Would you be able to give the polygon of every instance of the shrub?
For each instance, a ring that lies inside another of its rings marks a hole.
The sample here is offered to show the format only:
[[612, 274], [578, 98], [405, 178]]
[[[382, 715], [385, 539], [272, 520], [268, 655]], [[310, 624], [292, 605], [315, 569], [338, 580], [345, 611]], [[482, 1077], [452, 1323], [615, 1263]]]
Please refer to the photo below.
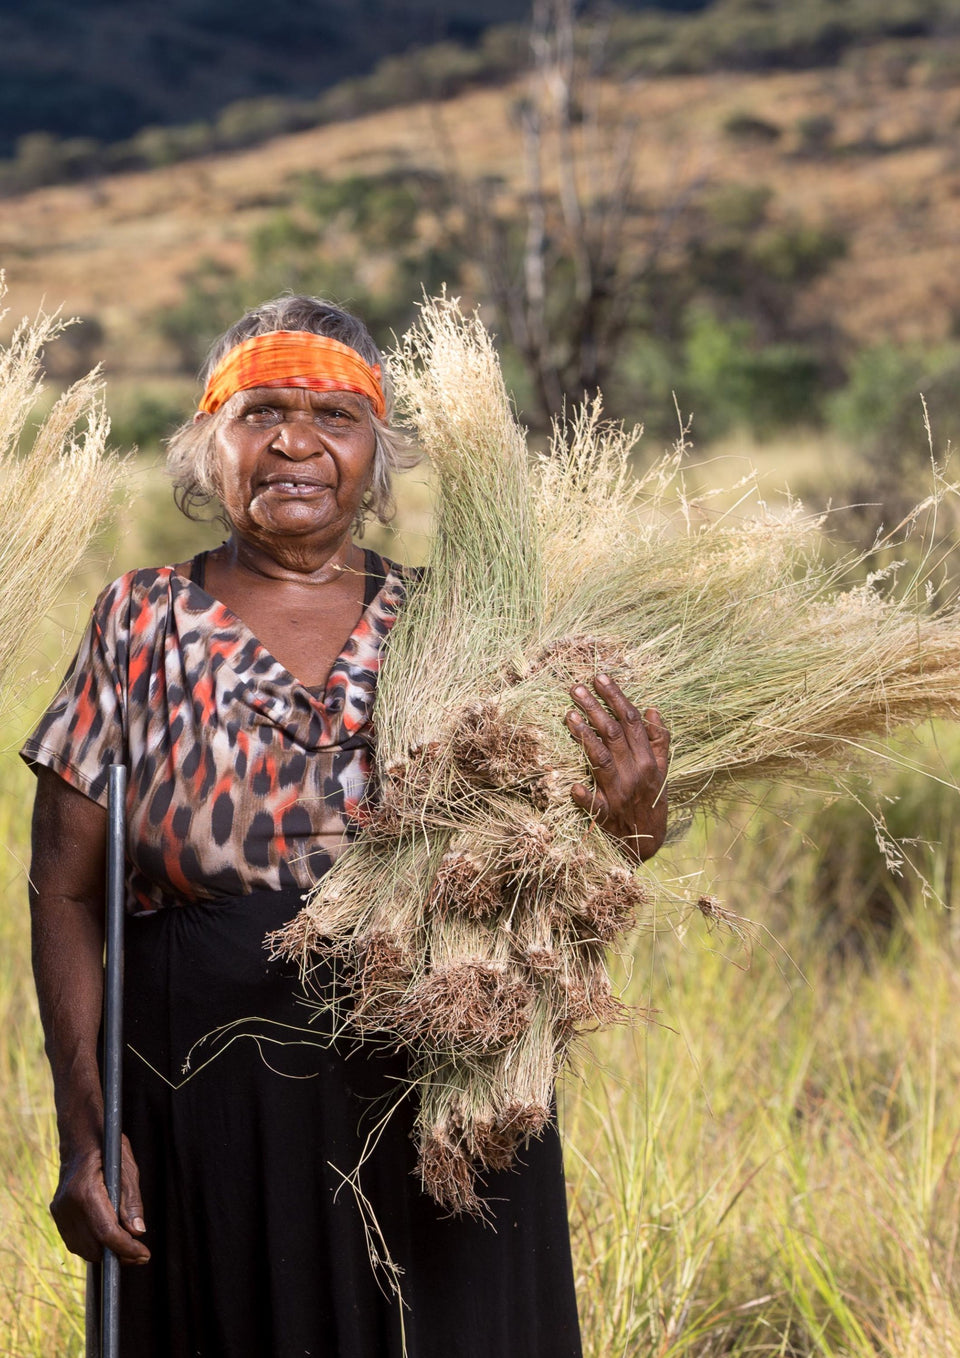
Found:
[[749, 112], [738, 111], [731, 114], [724, 120], [723, 127], [725, 134], [735, 140], [753, 143], [772, 143], [778, 141], [782, 134], [782, 130], [777, 124]]
[[828, 418], [837, 432], [849, 439], [867, 456], [883, 487], [901, 481], [926, 465], [930, 456], [921, 395], [926, 401], [938, 445], [960, 435], [960, 344], [952, 342], [928, 350], [918, 346], [899, 347], [890, 343], [866, 347], [857, 354], [850, 365], [847, 385], [828, 402]]
[[835, 120], [827, 113], [818, 113], [802, 117], [797, 121], [796, 128], [798, 140], [797, 153], [808, 157], [820, 157], [826, 155], [832, 147], [836, 130]]
[[183, 147], [178, 134], [181, 129], [156, 126], [149, 126], [142, 129], [120, 147], [112, 148], [113, 164], [118, 168], [156, 168], [175, 163], [184, 158]]
[[661, 339], [640, 330], [634, 330], [624, 344], [620, 358], [604, 391], [605, 402], [610, 410], [628, 412], [630, 418], [642, 420], [645, 431], [645, 443], [651, 440], [653, 445], [669, 441], [678, 433], [677, 417], [673, 401], [673, 393], [678, 384], [678, 365], [672, 347]]
[[806, 285], [822, 274], [837, 260], [844, 257], [847, 251], [847, 239], [835, 229], [798, 221], [782, 227], [769, 228], [758, 235], [751, 249], [752, 259], [772, 278], [797, 286]]
[[316, 221], [318, 229], [322, 230], [338, 217], [362, 238], [365, 244], [374, 249], [401, 250], [414, 233], [417, 219], [423, 208], [442, 209], [449, 205], [442, 177], [425, 172], [394, 171], [375, 176], [352, 176], [342, 179], [330, 180], [318, 175], [303, 176], [297, 199]]
[[42, 355], [45, 371], [53, 380], [71, 383], [77, 381], [94, 367], [101, 360], [105, 338], [104, 327], [97, 316], [82, 316], [73, 320], [70, 325], [60, 332], [50, 345], [46, 346]]
[[[949, 904], [955, 895], [960, 857], [960, 802], [935, 777], [925, 776], [909, 767], [917, 755], [916, 740], [910, 739], [902, 767], [893, 762], [878, 777], [879, 788], [863, 788], [864, 805], [848, 797], [834, 804], [812, 805], [799, 826], [811, 876], [801, 872], [795, 884], [789, 877], [784, 885], [785, 904], [799, 907], [802, 893], [812, 929], [826, 950], [843, 955], [852, 950], [874, 957], [906, 913], [926, 905]], [[959, 752], [954, 729], [945, 726], [937, 732], [937, 767], [948, 776]], [[883, 822], [865, 808], [883, 802]], [[932, 740], [926, 759], [934, 752]]]
[[290, 206], [269, 216], [249, 237], [249, 264], [242, 272], [208, 260], [186, 278], [183, 299], [157, 316], [158, 329], [178, 354], [182, 370], [195, 372], [213, 339], [247, 307], [285, 290], [322, 295], [359, 312], [374, 333], [386, 337], [391, 330], [402, 331], [413, 318], [415, 301], [424, 288], [435, 292], [444, 283], [457, 284], [464, 256], [458, 234], [446, 228], [435, 241], [422, 237], [417, 221], [426, 209], [444, 215], [449, 205], [443, 179], [425, 172], [397, 172], [330, 180], [314, 174], [300, 177]]
[[19, 189], [29, 189], [80, 177], [97, 166], [100, 154], [100, 144], [90, 138], [75, 138], [62, 140], [49, 133], [41, 131], [25, 135], [18, 139], [16, 156], [11, 167], [11, 178], [13, 186]]
[[112, 439], [125, 449], [135, 447], [141, 451], [158, 449], [161, 443], [182, 421], [188, 408], [183, 401], [179, 401], [147, 391], [135, 393], [131, 399], [111, 409]]
[[251, 303], [263, 300], [264, 292], [258, 297], [248, 297], [248, 292], [233, 270], [219, 262], [206, 259], [186, 277], [183, 295], [177, 303], [160, 309], [153, 318], [158, 332], [170, 345], [178, 357], [181, 370], [194, 375], [199, 368], [213, 341]]
[[727, 183], [712, 191], [705, 200], [705, 212], [711, 224], [722, 229], [745, 233], [755, 230], [765, 221], [768, 207], [773, 197], [773, 190], [766, 184]]
[[706, 307], [695, 307], [689, 317], [685, 354], [686, 362], [684, 405], [696, 409], [698, 432], [714, 436], [737, 424], [764, 434], [780, 426], [815, 422], [819, 419], [822, 376], [820, 361], [810, 349], [797, 343], [756, 344], [753, 328], [746, 320], [721, 321]]
[[226, 148], [237, 148], [252, 145], [278, 135], [311, 126], [317, 122], [315, 106], [307, 102], [276, 96], [236, 101], [222, 110], [215, 122], [214, 133], [217, 145]]

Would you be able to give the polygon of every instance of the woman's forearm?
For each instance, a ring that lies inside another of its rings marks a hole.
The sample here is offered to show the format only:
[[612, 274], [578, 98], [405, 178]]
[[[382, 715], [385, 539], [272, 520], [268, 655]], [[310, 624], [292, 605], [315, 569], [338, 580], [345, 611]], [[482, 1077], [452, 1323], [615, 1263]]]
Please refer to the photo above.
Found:
[[32, 891], [33, 966], [47, 1055], [52, 1070], [61, 1155], [65, 1159], [101, 1145], [103, 1110], [97, 1051], [102, 1002], [103, 909], [65, 895], [41, 895]]
[[106, 815], [103, 809], [47, 769], [40, 769], [33, 821], [33, 849], [30, 879], [33, 966], [48, 1058], [51, 1066], [62, 1150], [65, 1155], [100, 1145], [102, 1130], [102, 1100], [97, 1062], [97, 1044], [102, 1008]]

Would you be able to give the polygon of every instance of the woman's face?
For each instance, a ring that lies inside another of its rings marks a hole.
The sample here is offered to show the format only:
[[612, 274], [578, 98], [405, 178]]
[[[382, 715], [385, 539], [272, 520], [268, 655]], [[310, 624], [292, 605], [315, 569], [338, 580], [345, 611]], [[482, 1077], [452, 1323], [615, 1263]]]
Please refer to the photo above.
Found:
[[364, 396], [348, 391], [319, 392], [298, 388], [257, 388], [234, 395], [216, 437], [220, 499], [233, 528], [241, 538], [264, 545], [276, 540], [313, 538], [334, 544], [345, 539], [349, 534], [372, 478], [375, 438], [369, 402]]

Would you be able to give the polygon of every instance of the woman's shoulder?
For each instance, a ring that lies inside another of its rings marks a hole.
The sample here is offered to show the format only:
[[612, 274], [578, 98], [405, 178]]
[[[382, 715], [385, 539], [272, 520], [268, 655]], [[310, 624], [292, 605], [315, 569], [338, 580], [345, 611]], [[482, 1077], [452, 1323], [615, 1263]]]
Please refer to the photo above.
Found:
[[385, 580], [393, 579], [404, 584], [414, 584], [422, 578], [427, 568], [398, 562], [374, 550], [367, 548], [364, 552], [368, 562], [368, 570], [372, 564], [375, 571]]
[[128, 623], [135, 613], [139, 619], [146, 613], [167, 610], [174, 581], [179, 578], [173, 566], [161, 566], [132, 569], [117, 577], [102, 589], [94, 605], [93, 618], [102, 632]]

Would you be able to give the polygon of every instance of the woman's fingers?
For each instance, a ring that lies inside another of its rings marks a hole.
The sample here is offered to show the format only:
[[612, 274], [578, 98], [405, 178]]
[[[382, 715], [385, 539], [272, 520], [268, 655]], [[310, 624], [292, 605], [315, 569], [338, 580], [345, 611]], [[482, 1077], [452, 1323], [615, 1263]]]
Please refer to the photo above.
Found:
[[595, 733], [607, 746], [625, 740], [626, 736], [625, 728], [621, 723], [586, 686], [578, 684], [571, 691], [571, 696]]
[[571, 732], [583, 749], [592, 772], [602, 781], [614, 770], [615, 758], [609, 742], [615, 740], [615, 736], [603, 737], [598, 733], [595, 726], [588, 725], [581, 713], [571, 709], [566, 715], [566, 722]]
[[609, 818], [609, 808], [605, 797], [596, 786], [589, 788], [580, 783], [572, 785], [571, 796], [575, 803], [585, 812], [602, 824]]
[[649, 707], [641, 714], [612, 679], [601, 673], [594, 681], [598, 694], [604, 698], [604, 704], [583, 685], [577, 685], [570, 691], [583, 716], [573, 711], [567, 714], [567, 725], [582, 746], [592, 770], [602, 782], [615, 772], [631, 783], [639, 780], [656, 781], [658, 788], [666, 774], [669, 748], [669, 735], [657, 710]]
[[643, 725], [658, 768], [665, 778], [669, 761], [670, 734], [659, 711], [655, 708], [646, 708], [642, 715]]
[[649, 753], [649, 736], [644, 719], [640, 712], [630, 701], [615, 682], [604, 674], [598, 674], [594, 681], [597, 692], [603, 699], [616, 720], [616, 724], [622, 737], [635, 756], [644, 757]]
[[143, 1217], [143, 1207], [139, 1182], [139, 1172], [128, 1139], [123, 1135], [122, 1140], [120, 1222], [127, 1231], [134, 1235], [141, 1235], [147, 1230]]
[[571, 799], [601, 825], [607, 833], [622, 841], [632, 857], [642, 862], [656, 852], [665, 838], [667, 810], [666, 780], [670, 738], [659, 712], [653, 707], [640, 712], [610, 677], [601, 673], [594, 678], [595, 694], [580, 683], [570, 691], [577, 708], [569, 710], [565, 718], [568, 729], [581, 746], [596, 784], [590, 789], [580, 782], [571, 789]]
[[104, 1185], [99, 1151], [94, 1151], [64, 1166], [51, 1207], [51, 1211], [64, 1242], [70, 1250], [90, 1262], [99, 1262], [105, 1248], [114, 1252], [122, 1264], [144, 1264], [150, 1259], [150, 1251], [119, 1223]]

